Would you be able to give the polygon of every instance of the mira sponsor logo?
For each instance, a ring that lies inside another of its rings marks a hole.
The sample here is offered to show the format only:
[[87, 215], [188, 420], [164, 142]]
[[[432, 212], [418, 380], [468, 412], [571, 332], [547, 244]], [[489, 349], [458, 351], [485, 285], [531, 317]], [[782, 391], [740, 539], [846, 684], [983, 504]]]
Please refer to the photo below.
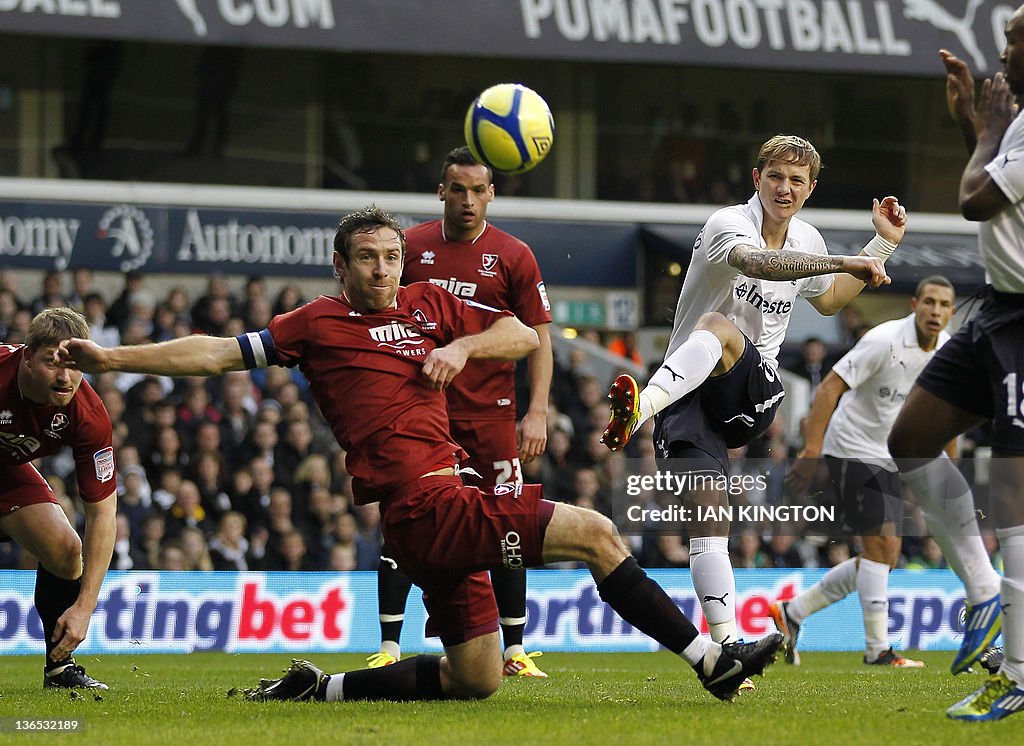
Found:
[[370, 337], [378, 343], [376, 347], [387, 347], [402, 356], [410, 357], [424, 355], [427, 351], [424, 345], [425, 339], [418, 328], [411, 324], [395, 321], [385, 325], [368, 329]]
[[332, 264], [334, 228], [328, 228], [243, 224], [233, 218], [222, 223], [204, 222], [197, 209], [189, 209], [186, 216], [185, 226], [176, 256], [177, 260], [209, 263], [315, 265], [328, 266]]
[[735, 289], [735, 295], [738, 300], [743, 300], [752, 305], [764, 314], [771, 314], [784, 315], [790, 313], [792, 309], [792, 302], [788, 300], [772, 300], [762, 295], [756, 283], [741, 282]]
[[443, 288], [460, 298], [474, 298], [478, 287], [477, 283], [460, 281], [455, 276], [447, 279], [433, 278], [428, 279], [430, 283]]
[[42, 445], [41, 441], [36, 437], [20, 434], [4, 432], [0, 432], [0, 446], [9, 452], [22, 457], [32, 458]]

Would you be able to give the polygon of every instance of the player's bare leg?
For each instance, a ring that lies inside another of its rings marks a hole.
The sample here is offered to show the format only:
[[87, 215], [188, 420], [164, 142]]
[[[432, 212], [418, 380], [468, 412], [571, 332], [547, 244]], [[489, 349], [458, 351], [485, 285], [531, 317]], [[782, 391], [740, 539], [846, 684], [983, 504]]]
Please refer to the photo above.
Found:
[[83, 568], [81, 540], [61, 508], [53, 503], [47, 502], [24, 506], [0, 519], [0, 529], [39, 561], [35, 592], [35, 604], [42, 623], [47, 656], [44, 671], [44, 687], [108, 689], [107, 685], [92, 678], [70, 657], [73, 649], [65, 651], [64, 640], [53, 640], [58, 622], [64, 614], [78, 599]]

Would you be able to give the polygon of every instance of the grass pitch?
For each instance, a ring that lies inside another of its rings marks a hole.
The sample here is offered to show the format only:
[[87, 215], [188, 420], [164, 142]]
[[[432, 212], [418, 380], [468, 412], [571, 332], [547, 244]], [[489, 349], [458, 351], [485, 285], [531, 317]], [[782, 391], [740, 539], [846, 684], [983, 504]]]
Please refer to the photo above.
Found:
[[[86, 722], [83, 733], [58, 735], [0, 732], [0, 743], [145, 744], [331, 744], [531, 744], [730, 744], [949, 744], [1024, 743], [1024, 713], [997, 723], [975, 724], [947, 721], [944, 709], [984, 682], [980, 673], [952, 677], [947, 670], [953, 653], [914, 653], [929, 664], [925, 670], [872, 669], [862, 664], [858, 653], [807, 653], [798, 669], [778, 661], [764, 678], [755, 679], [757, 690], [724, 704], [705, 693], [688, 667], [672, 655], [662, 652], [650, 654], [547, 654], [540, 662], [551, 677], [547, 680], [507, 679], [498, 694], [484, 702], [386, 703], [252, 703], [225, 695], [230, 688], [251, 685], [261, 677], [275, 678], [290, 663], [287, 655], [230, 655], [215, 653], [180, 655], [131, 655], [79, 658], [89, 672], [112, 686], [102, 697], [41, 690], [41, 661], [37, 655], [0, 658], [0, 718], [77, 718]], [[312, 661], [329, 672], [361, 667], [365, 658], [353, 655], [315, 655]]]

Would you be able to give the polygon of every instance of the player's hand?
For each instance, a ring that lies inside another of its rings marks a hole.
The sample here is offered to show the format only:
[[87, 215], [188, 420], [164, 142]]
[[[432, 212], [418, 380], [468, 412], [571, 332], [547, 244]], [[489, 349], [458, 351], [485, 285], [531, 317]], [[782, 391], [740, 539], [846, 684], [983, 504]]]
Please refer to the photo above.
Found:
[[907, 215], [905, 207], [901, 205], [896, 197], [888, 196], [880, 200], [874, 198], [872, 208], [872, 222], [876, 232], [882, 237], [896, 244], [900, 243], [904, 236], [907, 223]]
[[999, 143], [1018, 111], [1017, 100], [1004, 76], [1001, 72], [983, 82], [980, 97], [976, 108], [974, 121], [975, 131], [978, 140]]
[[56, 352], [57, 363], [68, 368], [80, 370], [87, 373], [103, 373], [109, 368], [106, 360], [107, 350], [88, 339], [73, 338], [61, 342]]
[[51, 642], [58, 643], [49, 655], [52, 661], [57, 662], [69, 657], [84, 639], [87, 633], [91, 614], [89, 610], [81, 607], [76, 603], [67, 609], [57, 620]]
[[797, 498], [805, 497], [812, 483], [819, 461], [801, 454], [792, 464], [787, 471], [784, 481], [784, 491], [787, 496]]
[[891, 284], [891, 279], [886, 273], [884, 264], [881, 259], [862, 255], [845, 258], [844, 271], [865, 283], [872, 289]]
[[517, 431], [520, 459], [523, 464], [528, 463], [542, 454], [546, 448], [547, 436], [547, 427], [546, 416], [528, 412], [518, 424]]
[[423, 374], [431, 383], [433, 388], [438, 391], [444, 391], [451, 382], [463, 369], [469, 357], [457, 340], [447, 346], [436, 348], [428, 354], [423, 363]]
[[947, 71], [946, 86], [946, 95], [948, 111], [954, 122], [961, 127], [973, 126], [975, 89], [975, 82], [967, 64], [947, 50], [943, 49], [938, 52]]

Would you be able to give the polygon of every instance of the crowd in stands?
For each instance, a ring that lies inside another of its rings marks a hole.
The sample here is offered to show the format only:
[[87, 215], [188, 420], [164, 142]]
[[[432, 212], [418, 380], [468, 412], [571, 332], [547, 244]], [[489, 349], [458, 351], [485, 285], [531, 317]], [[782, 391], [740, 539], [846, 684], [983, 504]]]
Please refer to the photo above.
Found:
[[[274, 367], [208, 379], [174, 379], [117, 372], [88, 377], [111, 415], [118, 476], [117, 540], [111, 568], [121, 570], [375, 570], [381, 541], [377, 506], [354, 506], [344, 456], [316, 406], [300, 371]], [[23, 294], [11, 272], [0, 271], [0, 341], [21, 343], [33, 315], [47, 306], [72, 306], [86, 315], [93, 339], [105, 346], [167, 340], [196, 332], [225, 336], [262, 329], [273, 315], [293, 309], [308, 300], [298, 286], [288, 285], [271, 298], [265, 279], [249, 278], [237, 296], [227, 278], [211, 276], [204, 293], [194, 299], [179, 286], [158, 295], [140, 272], [125, 274], [123, 291], [112, 299], [95, 290], [91, 271], [81, 268], [68, 273], [45, 272], [38, 289]], [[546, 454], [523, 467], [524, 481], [543, 484], [547, 498], [593, 508], [620, 520], [623, 510], [622, 480], [627, 472], [657, 470], [649, 421], [622, 453], [612, 453], [599, 441], [608, 417], [607, 382], [592, 375], [585, 352], [575, 348], [566, 362], [557, 360], [552, 386]], [[737, 525], [730, 545], [735, 567], [830, 567], [857, 552], [856, 539], [838, 525], [832, 534], [802, 533], [796, 525]], [[652, 527], [625, 534], [642, 564], [654, 567], [686, 567], [689, 563], [686, 536]], [[74, 485], [74, 465], [68, 452], [37, 463], [71, 520], [81, 529], [83, 520]], [[914, 508], [906, 519], [902, 566], [943, 567], [943, 559]], [[732, 456], [735, 470], [762, 458], [782, 463], [795, 455], [799, 444], [789, 442], [779, 421], [760, 439]], [[816, 386], [840, 352], [810, 339], [794, 349], [784, 365]], [[731, 499], [734, 504], [784, 504], [781, 478]], [[0, 568], [32, 567], [34, 560], [11, 542], [0, 542]], [[867, 328], [855, 314], [850, 315], [848, 345]], [[636, 353], [633, 338], [620, 345], [615, 338], [605, 343], [630, 358]], [[987, 532], [994, 559], [998, 563], [998, 547], [992, 532]], [[968, 459], [964, 470], [974, 477], [974, 463]], [[663, 505], [668, 496], [656, 494], [651, 501]], [[967, 455], [976, 441], [967, 440]]]

